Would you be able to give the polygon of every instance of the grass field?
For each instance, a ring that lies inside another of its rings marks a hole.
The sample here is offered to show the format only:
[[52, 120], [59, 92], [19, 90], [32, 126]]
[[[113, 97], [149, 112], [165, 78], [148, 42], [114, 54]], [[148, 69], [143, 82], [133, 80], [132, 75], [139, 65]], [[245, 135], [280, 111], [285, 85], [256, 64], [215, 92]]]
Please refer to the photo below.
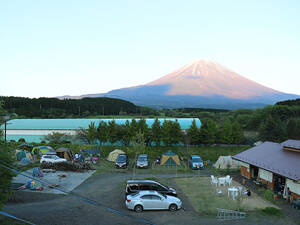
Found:
[[[178, 186], [183, 190], [184, 194], [188, 197], [196, 211], [202, 214], [209, 215], [215, 215], [218, 208], [234, 210], [247, 211], [254, 211], [264, 209], [267, 207], [271, 207], [278, 208], [272, 204], [266, 201], [254, 193], [250, 197], [246, 196], [238, 197], [234, 200], [227, 195], [227, 187], [216, 187], [211, 184], [211, 177], [198, 177], [196, 178], [179, 178], [175, 179]], [[217, 195], [216, 189], [221, 189], [223, 193], [222, 195]], [[242, 186], [234, 181], [233, 185], [238, 186]]]

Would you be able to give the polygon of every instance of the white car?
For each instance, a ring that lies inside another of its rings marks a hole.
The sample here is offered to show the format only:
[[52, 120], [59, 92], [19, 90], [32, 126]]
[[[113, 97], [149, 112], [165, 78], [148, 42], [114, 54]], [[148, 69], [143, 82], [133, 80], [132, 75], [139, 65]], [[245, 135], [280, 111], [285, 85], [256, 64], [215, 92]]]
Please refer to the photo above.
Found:
[[141, 212], [144, 210], [166, 210], [175, 211], [181, 208], [182, 207], [182, 203], [180, 199], [176, 197], [167, 195], [163, 195], [155, 191], [139, 191], [139, 192], [129, 195], [127, 195], [125, 203], [127, 208], [133, 210], [137, 212]]
[[43, 155], [40, 161], [40, 163], [55, 163], [66, 162], [67, 160], [63, 158], [61, 158], [56, 155]]

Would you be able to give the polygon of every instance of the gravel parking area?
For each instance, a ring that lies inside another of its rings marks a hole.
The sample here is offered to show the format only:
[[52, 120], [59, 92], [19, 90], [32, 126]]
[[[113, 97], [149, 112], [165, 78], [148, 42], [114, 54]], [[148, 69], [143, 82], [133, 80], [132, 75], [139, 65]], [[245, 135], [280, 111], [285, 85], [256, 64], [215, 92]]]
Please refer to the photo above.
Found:
[[[127, 210], [124, 203], [125, 185], [126, 180], [131, 179], [133, 174], [127, 173], [112, 173], [110, 174], [99, 174], [92, 176], [75, 189], [69, 194], [65, 196], [53, 195], [46, 199], [41, 199], [44, 201], [37, 201], [41, 194], [29, 193], [35, 201], [31, 201], [29, 197], [21, 203], [8, 203], [3, 210], [18, 217], [31, 221], [36, 224], [47, 225], [68, 225], [66, 224], [79, 225], [85, 224], [94, 225], [102, 224], [105, 225], [142, 225], [143, 223], [137, 220], [143, 219], [149, 221], [153, 224], [160, 225], [177, 225], [222, 224], [226, 225], [237, 224], [247, 224], [264, 225], [268, 224], [277, 225], [281, 224], [290, 225], [295, 224], [285, 218], [277, 218], [253, 216], [249, 216], [246, 220], [240, 221], [219, 221], [213, 217], [207, 217], [196, 212], [185, 195], [172, 178], [173, 174], [165, 174], [161, 177], [157, 176], [162, 182], [174, 187], [178, 193], [178, 197], [182, 199], [184, 209], [175, 212], [165, 211], [146, 211], [141, 213], [137, 213]], [[83, 196], [99, 204], [94, 205], [73, 197], [72, 194]], [[135, 176], [137, 178], [149, 178], [152, 174]]]

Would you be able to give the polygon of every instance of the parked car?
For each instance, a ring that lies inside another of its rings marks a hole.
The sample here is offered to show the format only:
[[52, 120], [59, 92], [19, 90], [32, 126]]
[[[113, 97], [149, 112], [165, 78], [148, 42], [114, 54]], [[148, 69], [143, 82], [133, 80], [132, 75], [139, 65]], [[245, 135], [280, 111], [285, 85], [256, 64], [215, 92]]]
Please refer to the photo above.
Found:
[[139, 192], [139, 191], [150, 190], [159, 192], [161, 194], [168, 195], [177, 196], [176, 190], [172, 188], [165, 185], [163, 185], [155, 181], [151, 180], [128, 180], [126, 186], [126, 195], [127, 195]]
[[130, 195], [127, 196], [125, 203], [127, 208], [133, 210], [137, 212], [141, 212], [144, 210], [166, 210], [175, 211], [181, 208], [182, 206], [182, 201], [178, 198], [173, 196], [163, 195], [159, 193], [156, 191], [140, 191], [140, 192]]
[[204, 165], [203, 161], [200, 156], [196, 155], [191, 155], [189, 162], [189, 164], [190, 168], [195, 169], [203, 169]]
[[67, 160], [63, 158], [58, 157], [57, 155], [47, 154], [48, 155], [43, 155], [40, 161], [40, 163], [55, 163], [66, 162]]
[[138, 156], [137, 163], [137, 168], [145, 168], [149, 166], [149, 164], [148, 155], [146, 154], [142, 154]]
[[126, 154], [119, 154], [115, 162], [116, 169], [117, 168], [127, 168], [128, 164], [128, 159]]

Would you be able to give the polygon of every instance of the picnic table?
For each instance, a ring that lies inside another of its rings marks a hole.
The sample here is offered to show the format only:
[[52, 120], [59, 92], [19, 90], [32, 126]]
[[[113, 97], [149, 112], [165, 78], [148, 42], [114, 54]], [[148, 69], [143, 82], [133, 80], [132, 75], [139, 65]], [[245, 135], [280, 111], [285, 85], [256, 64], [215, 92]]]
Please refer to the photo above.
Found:
[[239, 193], [239, 189], [235, 187], [230, 187], [232, 188], [228, 188], [228, 197], [230, 197], [230, 193], [234, 201], [235, 197], [237, 197]]

